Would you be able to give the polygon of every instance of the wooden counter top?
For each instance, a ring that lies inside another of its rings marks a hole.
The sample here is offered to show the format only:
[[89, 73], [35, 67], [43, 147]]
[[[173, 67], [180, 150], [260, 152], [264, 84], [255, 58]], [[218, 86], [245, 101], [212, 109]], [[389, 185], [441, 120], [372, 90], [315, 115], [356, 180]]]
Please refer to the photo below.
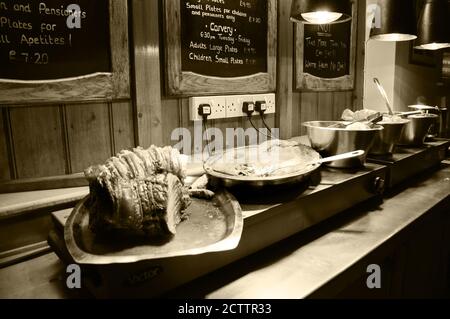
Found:
[[[370, 202], [359, 205], [346, 214], [340, 214], [338, 218], [291, 237], [270, 247], [196, 280], [167, 295], [169, 297], [240, 298], [302, 298], [310, 296], [321, 295], [318, 291], [368, 257], [374, 252], [408, 230], [418, 220], [437, 209], [441, 213], [450, 214], [450, 162], [443, 162], [441, 169], [418, 177], [405, 188], [385, 198], [384, 203]], [[23, 263], [0, 269], [0, 298], [14, 298], [29, 297], [70, 298], [75, 296], [64, 288], [65, 275], [56, 256], [52, 253]], [[23, 280], [25, 275], [36, 280]]]
[[50, 207], [77, 201], [86, 196], [89, 192], [89, 187], [76, 187], [74, 188], [66, 188], [58, 189], [23, 192], [0, 194], [0, 220], [4, 218], [18, 215], [22, 213], [31, 211], [46, 207]]

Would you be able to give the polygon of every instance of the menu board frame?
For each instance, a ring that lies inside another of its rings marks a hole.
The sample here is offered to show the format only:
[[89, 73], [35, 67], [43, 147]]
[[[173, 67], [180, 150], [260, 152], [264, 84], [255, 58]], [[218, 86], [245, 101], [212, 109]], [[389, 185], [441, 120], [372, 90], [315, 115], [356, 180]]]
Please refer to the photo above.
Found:
[[75, 77], [50, 80], [24, 80], [0, 79], [0, 105], [10, 105], [10, 106], [27, 104], [72, 103], [96, 101], [109, 101], [130, 98], [130, 71], [128, 33], [128, 9], [127, 0], [109, 0], [109, 11], [111, 64], [112, 72], [101, 72]]
[[336, 78], [323, 78], [317, 77], [308, 73], [304, 72], [304, 38], [305, 32], [303, 23], [297, 23], [295, 29], [295, 71], [294, 69], [295, 77], [295, 89], [299, 91], [320, 91], [324, 92], [329, 91], [341, 91], [352, 90], [354, 89], [356, 52], [357, 42], [357, 26], [358, 22], [357, 11], [357, 1], [352, 1], [352, 17], [351, 24], [350, 47], [350, 57], [349, 74], [347, 75]]
[[223, 94], [258, 93], [272, 92], [276, 90], [276, 72], [277, 50], [277, 0], [267, 0], [268, 4], [267, 65], [267, 72], [255, 74], [248, 76], [225, 78], [201, 75], [193, 72], [182, 71], [181, 42], [181, 27], [180, 0], [164, 0], [164, 26], [166, 77], [166, 93], [171, 96], [185, 96], [204, 95]]

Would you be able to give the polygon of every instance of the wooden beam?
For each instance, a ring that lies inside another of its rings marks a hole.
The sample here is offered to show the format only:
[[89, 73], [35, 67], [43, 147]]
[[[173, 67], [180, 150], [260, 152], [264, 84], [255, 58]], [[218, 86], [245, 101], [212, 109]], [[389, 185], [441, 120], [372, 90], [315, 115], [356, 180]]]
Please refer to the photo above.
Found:
[[279, 7], [278, 16], [278, 32], [280, 36], [278, 38], [278, 61], [277, 84], [277, 89], [276, 104], [278, 109], [277, 111], [276, 126], [280, 128], [280, 137], [284, 139], [292, 137], [292, 127], [293, 125], [292, 120], [293, 114], [292, 95], [293, 73], [292, 67], [293, 63], [293, 26], [289, 19], [291, 7], [291, 0], [283, 0], [278, 3]]
[[353, 110], [363, 109], [364, 85], [364, 77], [365, 55], [366, 39], [365, 41], [366, 33], [366, 1], [356, 0], [358, 7], [357, 13], [358, 15], [357, 38], [356, 60], [356, 64], [355, 87], [353, 97]]
[[151, 144], [162, 145], [163, 141], [161, 92], [160, 59], [159, 32], [159, 1], [149, 1], [133, 0], [131, 9], [132, 13], [133, 32], [134, 42], [134, 76], [135, 124], [135, 133], [137, 145], [148, 148]]

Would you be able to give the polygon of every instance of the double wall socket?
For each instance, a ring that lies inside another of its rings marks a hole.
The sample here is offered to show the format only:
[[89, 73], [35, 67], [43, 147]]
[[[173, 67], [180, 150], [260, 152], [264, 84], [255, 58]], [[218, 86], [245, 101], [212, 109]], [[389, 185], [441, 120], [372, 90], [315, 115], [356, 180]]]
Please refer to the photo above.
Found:
[[244, 102], [265, 102], [267, 107], [265, 114], [272, 114], [276, 112], [275, 99], [275, 94], [271, 94], [240, 95], [226, 96], [194, 97], [189, 99], [190, 107], [190, 120], [195, 121], [202, 120], [202, 117], [198, 113], [199, 106], [203, 104], [207, 104], [211, 106], [211, 114], [207, 119], [221, 119], [248, 116], [242, 110]]
[[190, 117], [191, 121], [197, 121], [202, 120], [202, 116], [199, 115], [198, 110], [201, 105], [206, 104], [211, 105], [211, 115], [207, 119], [219, 119], [226, 118], [226, 98], [223, 96], [212, 96], [208, 97], [194, 97], [189, 99], [190, 109]]

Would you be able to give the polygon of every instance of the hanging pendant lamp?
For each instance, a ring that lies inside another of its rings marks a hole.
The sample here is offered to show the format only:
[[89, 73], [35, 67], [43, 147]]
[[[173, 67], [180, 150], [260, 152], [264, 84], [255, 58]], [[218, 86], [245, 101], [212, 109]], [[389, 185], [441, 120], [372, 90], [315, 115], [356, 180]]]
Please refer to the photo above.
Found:
[[446, 48], [450, 47], [450, 14], [448, 0], [427, 0], [421, 13], [418, 26], [418, 38], [415, 42], [415, 48], [417, 49], [434, 50]]
[[351, 20], [352, 11], [351, 2], [348, 0], [293, 0], [291, 8], [291, 21], [300, 23], [311, 24], [328, 24], [339, 23]]
[[375, 19], [380, 19], [380, 21], [375, 21], [374, 26], [371, 30], [370, 39], [381, 41], [409, 41], [417, 38], [417, 29], [415, 7], [413, 0], [379, 0], [377, 4], [379, 12], [375, 17]]

